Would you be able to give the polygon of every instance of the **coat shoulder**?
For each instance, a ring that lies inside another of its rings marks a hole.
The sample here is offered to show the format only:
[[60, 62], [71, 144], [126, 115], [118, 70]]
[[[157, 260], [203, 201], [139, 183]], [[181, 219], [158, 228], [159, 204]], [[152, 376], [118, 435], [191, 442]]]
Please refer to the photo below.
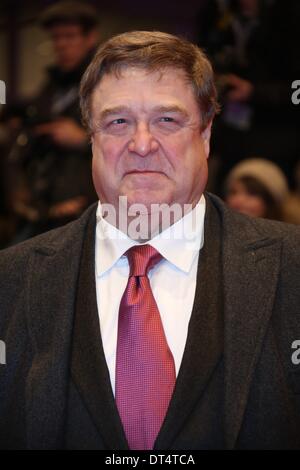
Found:
[[62, 250], [77, 239], [84, 236], [85, 228], [90, 217], [96, 213], [96, 204], [92, 204], [83, 214], [80, 218], [62, 227], [50, 231], [32, 238], [26, 241], [0, 251], [0, 284], [2, 293], [7, 293], [23, 285], [26, 278], [26, 271], [28, 267], [29, 259], [34, 252], [38, 251], [50, 254], [58, 250]]
[[291, 252], [293, 256], [297, 256], [300, 263], [300, 226], [277, 221], [270, 220], [259, 218], [253, 218], [239, 213], [231, 209], [218, 197], [207, 192], [206, 198], [217, 210], [222, 221], [224, 232], [224, 236], [233, 238], [242, 243], [246, 243], [251, 240], [267, 238], [281, 240], [283, 245], [284, 249]]

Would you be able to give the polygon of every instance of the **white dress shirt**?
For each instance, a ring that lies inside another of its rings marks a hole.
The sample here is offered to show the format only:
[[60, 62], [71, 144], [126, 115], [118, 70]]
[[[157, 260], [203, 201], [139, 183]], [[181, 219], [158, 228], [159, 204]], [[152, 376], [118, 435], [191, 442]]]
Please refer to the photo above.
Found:
[[[189, 322], [194, 302], [199, 252], [204, 242], [204, 229], [205, 199], [203, 195], [193, 210], [146, 243], [154, 247], [164, 257], [148, 274], [152, 291], [158, 307], [167, 341], [174, 358], [176, 373], [177, 377], [181, 363], [186, 343]], [[119, 231], [116, 227], [108, 223], [101, 215], [101, 203], [99, 202], [97, 211], [96, 244], [95, 257], [97, 302], [101, 334], [105, 357], [109, 371], [113, 394], [115, 390], [115, 375], [117, 336], [119, 305], [128, 281], [129, 271], [128, 259], [123, 255], [130, 247], [140, 244]]]

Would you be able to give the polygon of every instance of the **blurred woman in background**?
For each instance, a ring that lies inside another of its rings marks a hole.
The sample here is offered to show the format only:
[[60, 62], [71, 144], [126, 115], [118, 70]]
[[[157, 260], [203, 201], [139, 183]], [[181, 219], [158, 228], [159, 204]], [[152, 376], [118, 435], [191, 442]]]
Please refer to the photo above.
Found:
[[267, 160], [256, 158], [251, 158], [243, 161], [234, 167], [227, 177], [225, 191], [225, 198], [228, 205], [239, 212], [254, 217], [259, 217], [283, 221], [285, 220], [284, 211], [285, 203], [289, 194], [287, 180], [285, 176], [278, 166]]

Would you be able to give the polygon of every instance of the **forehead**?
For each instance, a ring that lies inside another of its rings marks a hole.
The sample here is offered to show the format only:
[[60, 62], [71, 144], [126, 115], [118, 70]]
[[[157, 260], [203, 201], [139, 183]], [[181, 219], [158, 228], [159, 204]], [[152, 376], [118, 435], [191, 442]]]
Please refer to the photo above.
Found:
[[82, 26], [77, 23], [66, 23], [60, 22], [62, 23], [57, 23], [50, 27], [49, 30], [50, 34], [53, 39], [55, 39], [59, 38], [63, 36], [69, 37], [78, 36], [82, 36], [83, 34]]
[[193, 86], [188, 80], [185, 74], [181, 69], [167, 68], [157, 71], [149, 71], [139, 67], [129, 67], [122, 70], [120, 74], [110, 73], [104, 75], [92, 94], [92, 108], [93, 112], [108, 107], [127, 105], [139, 105], [148, 108], [152, 106], [167, 104], [180, 106], [192, 111], [194, 108], [198, 109], [198, 106]]

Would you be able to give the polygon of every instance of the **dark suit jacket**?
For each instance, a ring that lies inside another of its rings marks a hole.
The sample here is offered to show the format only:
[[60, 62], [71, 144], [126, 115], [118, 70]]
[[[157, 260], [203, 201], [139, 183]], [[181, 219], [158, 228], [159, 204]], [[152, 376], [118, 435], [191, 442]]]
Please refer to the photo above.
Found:
[[[242, 448], [300, 448], [300, 366], [292, 362], [293, 342], [300, 339], [300, 231], [298, 227], [242, 216], [230, 210], [215, 196], [206, 193], [205, 239], [206, 261], [199, 261], [197, 288], [184, 356], [167, 416], [155, 444], [155, 449]], [[114, 400], [102, 346], [98, 318], [89, 313], [95, 306], [95, 294], [81, 296], [81, 311], [86, 304], [86, 317], [74, 322], [78, 291], [93, 292], [94, 280], [90, 282], [80, 267], [87, 231], [95, 231], [95, 206], [91, 206], [77, 221], [0, 253], [0, 339], [6, 342], [6, 365], [0, 365], [0, 448], [26, 448], [31, 449], [78, 448], [128, 449]], [[91, 261], [90, 279], [94, 278], [94, 265]], [[78, 404], [70, 410], [70, 403]]]

